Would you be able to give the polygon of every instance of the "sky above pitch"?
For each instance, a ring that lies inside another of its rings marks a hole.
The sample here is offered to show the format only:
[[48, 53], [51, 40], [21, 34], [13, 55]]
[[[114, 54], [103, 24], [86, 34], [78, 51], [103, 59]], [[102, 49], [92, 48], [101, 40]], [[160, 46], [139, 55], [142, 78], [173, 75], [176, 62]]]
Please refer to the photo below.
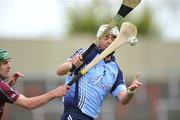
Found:
[[[90, 0], [38, 0], [0, 0], [0, 36], [17, 37], [42, 37], [46, 36], [53, 37], [65, 36], [67, 31], [68, 25], [67, 12], [66, 10], [71, 7], [77, 7], [77, 5], [83, 7], [88, 4]], [[164, 38], [170, 38], [176, 40], [180, 39], [180, 34], [179, 30], [180, 24], [180, 0], [143, 0], [136, 10], [139, 16], [143, 10], [146, 4], [147, 5], [152, 8], [153, 15], [154, 19], [162, 30], [162, 34]], [[119, 0], [110, 0], [110, 3], [114, 5], [114, 12], [116, 13], [119, 8]]]

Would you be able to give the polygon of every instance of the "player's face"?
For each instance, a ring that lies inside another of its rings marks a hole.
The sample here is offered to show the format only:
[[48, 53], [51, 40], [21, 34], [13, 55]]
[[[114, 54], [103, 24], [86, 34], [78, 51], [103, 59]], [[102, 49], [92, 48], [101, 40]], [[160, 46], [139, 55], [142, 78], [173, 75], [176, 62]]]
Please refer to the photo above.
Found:
[[1, 79], [4, 79], [2, 80], [9, 78], [9, 74], [11, 67], [11, 61], [10, 60], [7, 60], [3, 61], [0, 65], [0, 73]]
[[101, 39], [100, 44], [99, 42], [99, 46], [103, 51], [105, 49], [115, 40], [116, 36], [115, 36], [108, 34], [110, 35], [108, 35]]

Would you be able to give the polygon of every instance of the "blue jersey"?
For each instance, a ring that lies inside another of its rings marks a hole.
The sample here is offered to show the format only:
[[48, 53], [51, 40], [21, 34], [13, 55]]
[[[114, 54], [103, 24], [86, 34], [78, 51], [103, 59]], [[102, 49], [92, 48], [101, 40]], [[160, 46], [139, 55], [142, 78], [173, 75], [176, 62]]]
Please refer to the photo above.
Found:
[[[93, 118], [97, 118], [100, 111], [100, 108], [105, 97], [106, 96], [110, 93], [114, 96], [116, 97], [118, 93], [122, 91], [126, 91], [126, 87], [125, 82], [122, 71], [119, 68], [116, 62], [115, 63], [115, 59], [112, 55], [112, 59], [110, 61], [106, 61], [102, 60], [95, 66], [91, 69], [83, 76], [78, 80], [78, 82], [72, 85], [70, 90], [66, 95], [64, 98], [64, 105], [67, 106], [75, 107], [79, 109], [85, 114]], [[95, 56], [99, 55], [100, 51], [97, 47], [88, 55], [84, 61], [85, 67]], [[66, 80], [66, 84], [69, 83], [77, 72], [80, 70], [76, 69], [72, 74], [67, 76]], [[76, 54], [78, 54], [82, 52], [82, 48], [75, 53]]]

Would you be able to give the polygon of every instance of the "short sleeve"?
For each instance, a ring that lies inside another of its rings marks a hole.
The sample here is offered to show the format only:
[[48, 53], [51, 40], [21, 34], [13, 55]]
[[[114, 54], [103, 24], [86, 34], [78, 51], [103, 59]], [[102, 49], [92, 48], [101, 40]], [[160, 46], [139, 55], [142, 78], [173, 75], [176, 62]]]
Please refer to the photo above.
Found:
[[0, 95], [6, 102], [11, 103], [15, 102], [19, 96], [19, 93], [11, 88], [9, 85], [2, 81], [0, 81], [0, 92], [1, 94]]
[[122, 91], [126, 91], [127, 90], [124, 77], [122, 71], [119, 69], [118, 68], [118, 73], [116, 79], [116, 80], [111, 90], [111, 94], [114, 96], [118, 96], [116, 95]]
[[83, 53], [85, 50], [84, 48], [81, 48], [77, 50], [73, 55], [66, 59], [68, 60], [65, 61], [71, 61], [72, 57], [79, 54], [79, 55]]

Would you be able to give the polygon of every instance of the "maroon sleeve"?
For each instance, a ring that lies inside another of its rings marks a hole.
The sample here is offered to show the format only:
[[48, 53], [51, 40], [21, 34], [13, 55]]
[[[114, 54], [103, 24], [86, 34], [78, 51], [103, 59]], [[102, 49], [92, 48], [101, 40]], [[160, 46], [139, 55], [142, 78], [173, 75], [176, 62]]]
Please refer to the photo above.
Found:
[[19, 93], [11, 88], [9, 85], [1, 80], [0, 81], [0, 90], [1, 94], [0, 94], [3, 99], [5, 99], [6, 102], [11, 103], [15, 102], [19, 96]]

